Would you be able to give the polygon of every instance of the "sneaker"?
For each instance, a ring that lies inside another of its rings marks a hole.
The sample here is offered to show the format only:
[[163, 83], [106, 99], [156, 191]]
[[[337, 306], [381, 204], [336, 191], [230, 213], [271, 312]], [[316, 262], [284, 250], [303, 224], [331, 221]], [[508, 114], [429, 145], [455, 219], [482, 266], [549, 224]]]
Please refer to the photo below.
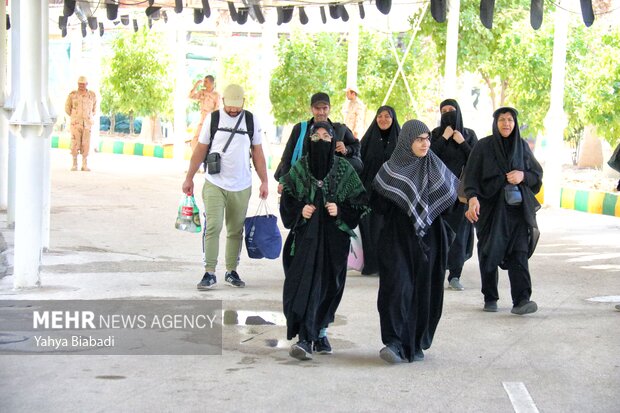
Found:
[[422, 349], [419, 349], [415, 350], [413, 358], [414, 361], [423, 361], [425, 357], [425, 356]]
[[296, 344], [292, 345], [289, 354], [292, 357], [302, 361], [309, 360], [313, 358], [312, 354], [311, 341], [298, 341]]
[[465, 289], [464, 288], [460, 282], [460, 279], [458, 278], [452, 278], [449, 282], [449, 288], [452, 290], [458, 291], [462, 291]]
[[233, 271], [227, 272], [226, 271], [225, 280], [229, 285], [236, 287], [241, 288], [245, 287], [245, 282], [241, 280], [238, 274], [234, 269]]
[[197, 289], [202, 291], [211, 289], [217, 282], [217, 281], [216, 277], [214, 273], [206, 272], [205, 273], [202, 279], [197, 285]]
[[484, 305], [483, 311], [488, 312], [497, 312], [498, 310], [497, 301], [486, 301]]
[[332, 354], [332, 349], [330, 344], [327, 338], [327, 336], [324, 336], [313, 342], [313, 348], [314, 352], [321, 354]]
[[400, 353], [396, 346], [391, 343], [380, 350], [380, 358], [390, 364], [395, 364], [404, 362], [404, 359], [400, 355]]
[[538, 308], [536, 303], [527, 299], [523, 299], [518, 305], [513, 307], [511, 311], [511, 313], [519, 315], [523, 315], [532, 313], [536, 312]]

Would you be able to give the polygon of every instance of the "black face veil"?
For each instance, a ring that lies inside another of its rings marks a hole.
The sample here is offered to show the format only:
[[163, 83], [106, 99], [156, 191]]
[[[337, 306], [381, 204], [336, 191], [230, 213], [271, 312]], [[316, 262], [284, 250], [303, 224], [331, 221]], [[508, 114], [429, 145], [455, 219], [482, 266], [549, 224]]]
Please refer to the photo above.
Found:
[[312, 125], [311, 135], [318, 131], [321, 128], [325, 129], [332, 138], [333, 139], [329, 142], [322, 140], [314, 141], [310, 140], [308, 153], [310, 170], [315, 179], [323, 180], [332, 167], [336, 141], [335, 142], [333, 127], [327, 122], [318, 122]]

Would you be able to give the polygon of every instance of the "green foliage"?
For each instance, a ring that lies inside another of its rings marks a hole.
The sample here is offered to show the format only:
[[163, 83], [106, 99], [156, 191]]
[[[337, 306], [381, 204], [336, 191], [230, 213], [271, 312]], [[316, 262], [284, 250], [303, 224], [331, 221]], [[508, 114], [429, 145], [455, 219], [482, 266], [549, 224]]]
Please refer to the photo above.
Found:
[[281, 37], [277, 49], [279, 64], [272, 73], [270, 88], [270, 97], [276, 122], [281, 125], [291, 123], [295, 123], [310, 117], [309, 110], [310, 97], [315, 93], [321, 91], [330, 95], [332, 107], [338, 107], [342, 105], [346, 80], [346, 72], [347, 52], [346, 47], [342, 43], [339, 34], [332, 33], [304, 34], [295, 31], [289, 38]]
[[[542, 27], [535, 32], [529, 24], [529, 0], [497, 0], [495, 7], [493, 30], [488, 30], [479, 22], [479, 0], [461, 0], [458, 60], [458, 70], [461, 74], [466, 72], [477, 73], [487, 86], [491, 98], [495, 106], [508, 105], [516, 107], [520, 113], [520, 123], [528, 126], [527, 134], [535, 135], [544, 129], [543, 120], [549, 111], [553, 44], [553, 20], [554, 6], [546, 2]], [[574, 15], [568, 34], [565, 83], [564, 108], [568, 118], [567, 138], [572, 141], [578, 140], [585, 125], [592, 124], [613, 146], [620, 138], [620, 78], [620, 31], [617, 26], [609, 26], [600, 22], [586, 29], [579, 15]], [[422, 33], [430, 38], [435, 46], [439, 62], [445, 62], [446, 24], [437, 24], [428, 13], [422, 23]]]
[[[309, 110], [309, 99], [314, 92], [323, 91], [329, 94], [332, 104], [331, 119], [340, 120], [341, 108], [345, 101], [347, 50], [346, 37], [333, 33], [309, 34], [293, 33], [290, 38], [281, 37], [277, 52], [279, 64], [272, 74], [270, 93], [275, 119], [278, 124], [294, 123], [310, 117]], [[404, 52], [413, 32], [402, 33], [390, 35], [360, 30], [358, 57], [358, 86], [361, 98], [372, 113], [383, 103], [398, 68], [398, 64], [391, 49], [393, 42], [399, 59], [403, 59]], [[400, 75], [398, 77], [386, 104], [394, 107], [401, 123], [414, 117], [423, 118], [429, 107], [434, 112], [439, 102], [437, 56], [434, 49], [427, 40], [415, 38], [410, 54], [405, 58], [404, 71], [412, 93], [412, 101]]]
[[620, 140], [620, 29], [617, 25], [613, 27], [603, 28], [587, 35], [587, 52], [578, 63], [581, 70], [579, 74], [579, 83], [583, 85], [583, 92], [581, 104], [576, 111], [585, 124], [591, 124], [595, 126], [599, 135], [607, 140], [614, 147]]
[[252, 62], [248, 59], [247, 54], [241, 53], [235, 53], [234, 55], [224, 56], [222, 59], [222, 82], [218, 82], [220, 86], [220, 93], [223, 93], [223, 89], [229, 84], [233, 83], [238, 84], [243, 87], [245, 99], [244, 107], [250, 111], [254, 109], [258, 86], [254, 81], [256, 79], [250, 76], [253, 72]]
[[359, 76], [358, 85], [361, 94], [367, 106], [371, 111], [380, 107], [398, 70], [398, 64], [391, 49], [393, 44], [399, 59], [405, 59], [403, 69], [412, 94], [413, 102], [411, 99], [401, 75], [399, 74], [386, 103], [395, 108], [400, 123], [413, 118], [419, 118], [423, 120], [429, 111], [434, 112], [439, 103], [439, 72], [435, 50], [427, 40], [418, 36], [414, 40], [408, 56], [403, 55], [414, 31], [389, 35], [360, 31], [360, 43], [358, 70]]
[[172, 101], [173, 81], [169, 55], [160, 46], [164, 43], [160, 34], [143, 27], [137, 32], [125, 32], [119, 35], [112, 43], [113, 56], [110, 60], [102, 84], [102, 108], [106, 108], [108, 113], [117, 112], [132, 113], [136, 116], [149, 116], [162, 115], [169, 118], [172, 113]]
[[[488, 30], [482, 25], [479, 15], [480, 2], [476, 0], [461, 0], [459, 36], [459, 47], [456, 67], [461, 74], [465, 72], [477, 73], [486, 86], [494, 107], [509, 105], [517, 108], [520, 113], [520, 124], [528, 124], [528, 133], [535, 134], [543, 128], [543, 120], [548, 110], [551, 74], [553, 35], [552, 37], [552, 23], [546, 20], [538, 31], [532, 29], [529, 22], [529, 0], [500, 0], [496, 2], [492, 30]], [[446, 24], [437, 24], [428, 13], [422, 23], [422, 32], [432, 39], [441, 62], [445, 61], [446, 33]], [[550, 9], [546, 6], [545, 15], [550, 16]]]

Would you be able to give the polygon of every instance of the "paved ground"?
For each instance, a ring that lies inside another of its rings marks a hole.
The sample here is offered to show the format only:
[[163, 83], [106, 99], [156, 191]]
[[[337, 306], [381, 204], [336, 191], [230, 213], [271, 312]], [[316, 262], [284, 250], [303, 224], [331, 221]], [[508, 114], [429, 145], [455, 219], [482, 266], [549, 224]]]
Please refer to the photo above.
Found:
[[[69, 172], [70, 158], [66, 151], [54, 150], [52, 168], [51, 248], [43, 257], [41, 289], [13, 291], [11, 274], [0, 279], [0, 300], [119, 299], [222, 299], [224, 309], [247, 315], [273, 316], [274, 325], [224, 325], [222, 356], [174, 356], [0, 355], [0, 410], [10, 412], [55, 411], [304, 411], [525, 412], [535, 406], [542, 412], [620, 412], [620, 313], [613, 308], [620, 300], [620, 219], [565, 210], [545, 209], [538, 215], [543, 237], [531, 262], [534, 296], [540, 307], [539, 313], [523, 317], [511, 315], [507, 275], [500, 274], [500, 313], [483, 313], [476, 260], [468, 261], [462, 278], [465, 292], [446, 291], [443, 317], [425, 361], [395, 366], [387, 365], [377, 357], [381, 346], [376, 298], [379, 279], [350, 272], [336, 324], [329, 331], [335, 354], [300, 363], [290, 358], [280, 311], [283, 276], [280, 260], [250, 260], [243, 254], [239, 272], [249, 285], [244, 289], [234, 289], [221, 285], [205, 294], [194, 289], [202, 274], [199, 236], [173, 229], [185, 164], [160, 159], [98, 154], [92, 156], [92, 173]], [[6, 228], [5, 215], [0, 214], [0, 229], [6, 244], [3, 255], [11, 266], [12, 231]], [[274, 183], [269, 201], [272, 211], [278, 211]], [[258, 202], [254, 194], [250, 213]]]

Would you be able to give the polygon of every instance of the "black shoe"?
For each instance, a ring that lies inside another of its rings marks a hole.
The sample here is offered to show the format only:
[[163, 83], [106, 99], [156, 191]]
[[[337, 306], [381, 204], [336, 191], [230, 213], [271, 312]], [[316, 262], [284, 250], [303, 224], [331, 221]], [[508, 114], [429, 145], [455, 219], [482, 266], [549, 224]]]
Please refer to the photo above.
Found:
[[530, 299], [523, 299], [518, 305], [513, 307], [511, 311], [511, 313], [519, 315], [523, 315], [532, 313], [536, 312], [538, 308], [536, 303], [533, 301], [528, 300]]
[[488, 312], [497, 312], [498, 310], [497, 301], [486, 301], [484, 305], [483, 311]]
[[206, 272], [205, 273], [202, 279], [197, 285], [197, 289], [202, 291], [211, 289], [217, 282], [216, 277], [214, 273]]
[[391, 364], [395, 364], [404, 362], [404, 359], [401, 357], [400, 352], [396, 346], [392, 344], [389, 344], [380, 350], [380, 358], [387, 362]]
[[310, 360], [313, 358], [312, 354], [311, 341], [298, 341], [296, 344], [292, 345], [289, 354], [292, 357], [302, 361], [306, 360]]
[[240, 278], [238, 274], [235, 270], [228, 272], [226, 272], [225, 279], [225, 281], [230, 285], [236, 287], [241, 288], [245, 287], [245, 282], [243, 282]]
[[425, 357], [425, 356], [422, 349], [419, 349], [415, 350], [413, 358], [414, 361], [423, 361]]
[[332, 354], [332, 349], [330, 344], [327, 338], [327, 336], [324, 336], [313, 342], [313, 348], [314, 352], [321, 354]]

